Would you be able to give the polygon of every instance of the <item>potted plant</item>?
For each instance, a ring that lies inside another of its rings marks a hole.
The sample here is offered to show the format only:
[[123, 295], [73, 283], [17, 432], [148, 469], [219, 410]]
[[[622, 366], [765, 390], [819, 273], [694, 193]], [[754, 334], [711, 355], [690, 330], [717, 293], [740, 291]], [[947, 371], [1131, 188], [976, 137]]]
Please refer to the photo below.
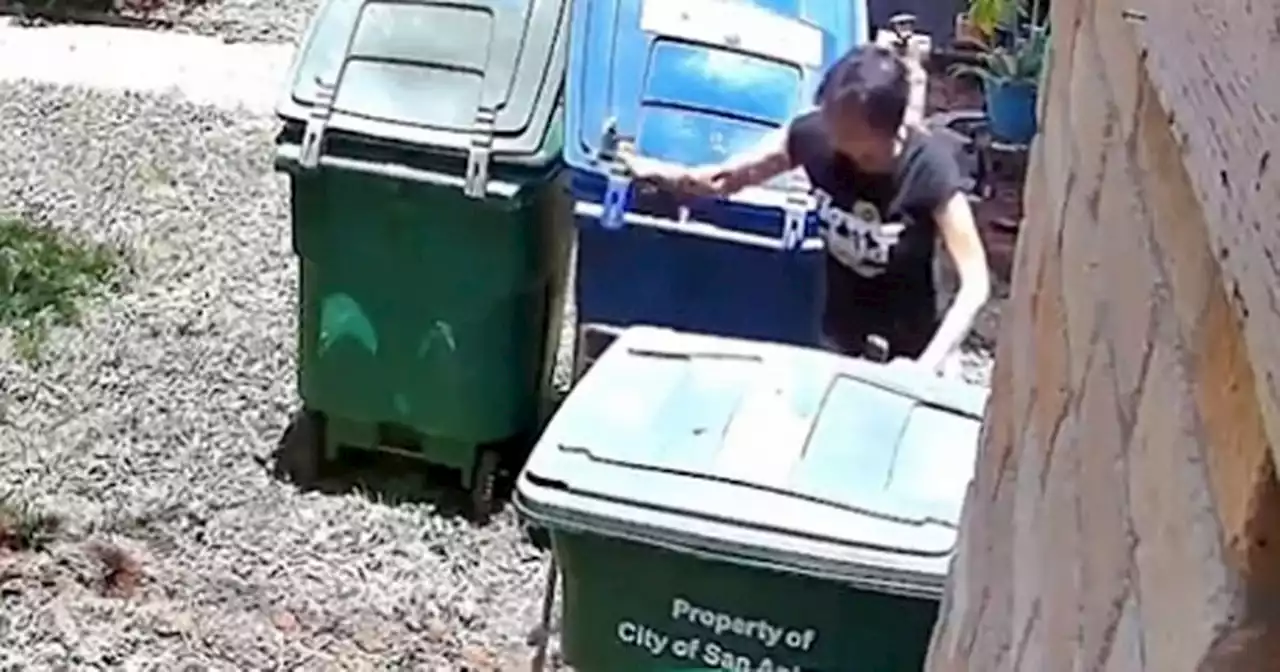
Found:
[[[1031, 6], [1029, 22], [1016, 21], [1010, 30], [1011, 36], [1005, 45], [992, 46], [977, 55], [974, 63], [955, 64], [951, 69], [952, 76], [974, 76], [982, 81], [990, 134], [996, 139], [1011, 144], [1027, 144], [1034, 137], [1036, 130], [1036, 102], [1039, 81], [1048, 44], [1048, 28], [1046, 20], [1042, 18], [1038, 0]], [[975, 25], [982, 31], [994, 31], [1008, 13], [1007, 6], [1018, 7], [1007, 0], [974, 0], [971, 10]]]

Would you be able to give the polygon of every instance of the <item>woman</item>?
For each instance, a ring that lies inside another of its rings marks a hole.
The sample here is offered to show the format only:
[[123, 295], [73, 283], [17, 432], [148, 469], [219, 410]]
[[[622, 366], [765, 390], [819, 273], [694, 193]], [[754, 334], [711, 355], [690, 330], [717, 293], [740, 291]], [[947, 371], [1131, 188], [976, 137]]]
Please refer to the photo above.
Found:
[[[824, 307], [820, 318], [824, 342], [831, 349], [858, 357], [865, 353], [869, 336], [880, 336], [888, 341], [890, 356], [912, 358], [937, 371], [967, 333], [990, 291], [986, 258], [962, 184], [958, 166], [948, 147], [918, 128], [903, 123], [909, 96], [908, 70], [895, 54], [881, 47], [866, 44], [847, 53], [825, 74], [816, 96], [817, 108], [796, 118], [759, 152], [735, 158], [721, 166], [688, 168], [636, 161], [636, 178], [676, 192], [700, 196], [725, 196], [799, 166], [809, 175], [826, 249]], [[933, 264], [936, 238], [940, 238], [957, 268], [961, 287], [943, 319], [938, 320]]]

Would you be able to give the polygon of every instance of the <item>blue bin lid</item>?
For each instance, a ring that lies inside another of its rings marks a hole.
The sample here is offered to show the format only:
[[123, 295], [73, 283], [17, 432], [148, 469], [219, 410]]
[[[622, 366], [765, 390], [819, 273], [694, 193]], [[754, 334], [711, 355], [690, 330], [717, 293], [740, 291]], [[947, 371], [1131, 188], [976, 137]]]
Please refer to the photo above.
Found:
[[332, 105], [327, 127], [366, 137], [428, 150], [464, 152], [480, 134], [485, 135], [496, 161], [517, 164], [542, 163], [559, 158], [559, 146], [544, 150], [557, 116], [568, 49], [569, 0], [327, 0], [318, 10], [295, 57], [287, 90], [278, 107], [280, 117], [306, 123], [321, 105]]
[[[566, 160], [571, 167], [590, 173], [604, 173], [608, 167], [596, 163], [605, 129], [611, 120], [621, 136], [635, 138], [639, 154], [686, 165], [716, 163], [757, 146], [764, 137], [785, 125], [800, 109], [808, 105], [822, 68], [851, 40], [852, 4], [818, 0], [618, 0], [614, 2], [576, 3], [569, 71]], [[790, 177], [772, 185], [782, 190], [791, 186]]]
[[[578, 215], [594, 219], [603, 213], [615, 139], [628, 141], [639, 156], [685, 165], [715, 164], [758, 147], [809, 106], [823, 68], [858, 39], [857, 23], [866, 15], [861, 1], [798, 0], [609, 0], [574, 3], [566, 88], [564, 160], [573, 171], [572, 186]], [[668, 231], [784, 250], [798, 243], [806, 250], [820, 249], [806, 175], [799, 169], [721, 199], [694, 199], [676, 222], [665, 199], [634, 199], [627, 208], [636, 222]], [[809, 238], [795, 240], [802, 224]]]
[[623, 333], [575, 387], [538, 443], [518, 481], [516, 503], [526, 517], [551, 529], [596, 533], [754, 565], [839, 579], [889, 592], [934, 596], [941, 590], [956, 540], [959, 515], [975, 460], [986, 389], [939, 378], [906, 362], [882, 365], [803, 348], [637, 327]]

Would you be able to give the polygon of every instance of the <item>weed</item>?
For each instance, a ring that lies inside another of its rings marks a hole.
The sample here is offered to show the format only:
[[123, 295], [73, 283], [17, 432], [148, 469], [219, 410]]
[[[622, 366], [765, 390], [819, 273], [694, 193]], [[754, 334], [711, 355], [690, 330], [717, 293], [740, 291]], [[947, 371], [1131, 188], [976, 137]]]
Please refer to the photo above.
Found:
[[32, 224], [17, 218], [0, 216], [0, 327], [11, 327], [19, 354], [30, 360], [36, 359], [50, 330], [56, 327], [76, 325], [80, 320], [80, 301], [100, 293], [112, 285], [123, 263], [122, 252], [111, 247], [77, 239], [51, 227]]
[[27, 503], [15, 501], [12, 496], [0, 495], [0, 553], [7, 552], [41, 551], [48, 547], [57, 537], [62, 528], [62, 521], [60, 517], [41, 510]]

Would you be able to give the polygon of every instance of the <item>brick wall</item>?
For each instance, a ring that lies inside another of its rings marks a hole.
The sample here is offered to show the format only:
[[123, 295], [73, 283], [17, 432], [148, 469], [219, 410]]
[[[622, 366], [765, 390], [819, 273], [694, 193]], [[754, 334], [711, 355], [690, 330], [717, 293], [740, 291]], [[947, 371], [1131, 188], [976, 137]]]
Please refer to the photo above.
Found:
[[1280, 79], [1261, 77], [1280, 68], [1280, 4], [1188, 1], [1053, 0], [1053, 59], [1041, 100], [1042, 134], [1033, 147], [1011, 299], [1005, 311], [978, 471], [968, 497], [959, 549], [930, 654], [928, 672], [1074, 672], [1220, 670], [1243, 672], [1280, 670], [1280, 495], [1271, 453], [1280, 443], [1275, 371], [1280, 370], [1280, 265], [1280, 179], [1268, 166], [1279, 141]]

